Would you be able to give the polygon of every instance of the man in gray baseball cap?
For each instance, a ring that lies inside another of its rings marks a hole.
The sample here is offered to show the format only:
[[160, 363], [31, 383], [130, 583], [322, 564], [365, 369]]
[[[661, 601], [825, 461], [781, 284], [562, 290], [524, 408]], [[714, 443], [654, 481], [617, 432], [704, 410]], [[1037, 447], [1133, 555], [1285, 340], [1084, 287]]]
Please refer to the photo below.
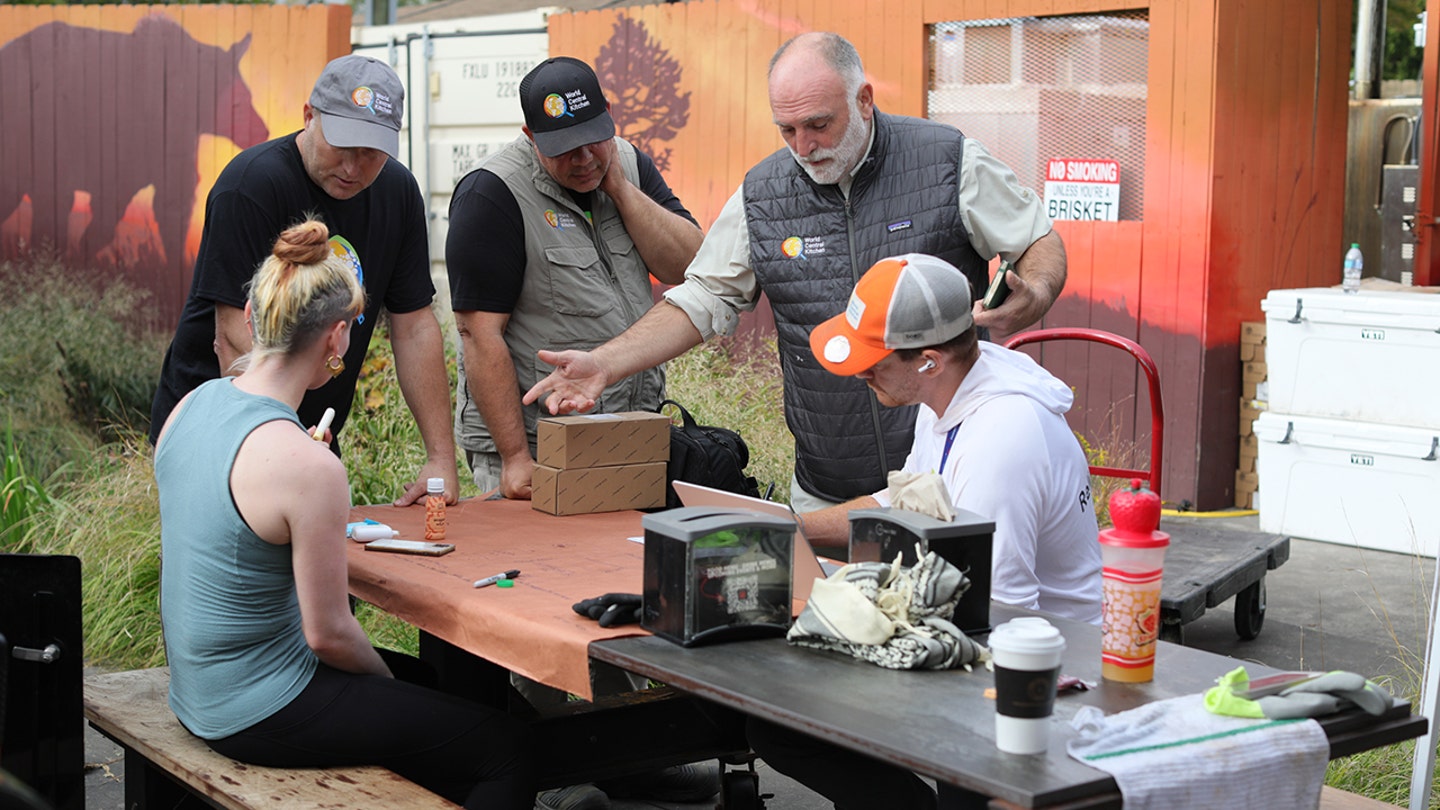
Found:
[[207, 198], [204, 223], [192, 284], [175, 336], [166, 355], [152, 410], [151, 443], [178, 400], [202, 382], [235, 372], [235, 362], [251, 349], [250, 333], [243, 314], [246, 286], [284, 228], [312, 217], [326, 222], [334, 251], [348, 260], [366, 290], [366, 310], [353, 326], [348, 352], [333, 359], [334, 380], [307, 393], [297, 412], [308, 427], [317, 424], [327, 407], [335, 410], [332, 447], [336, 453], [371, 336], [382, 308], [388, 312], [397, 373], [426, 449], [427, 461], [395, 500], [395, 505], [408, 505], [425, 494], [427, 477], [444, 477], [448, 501], [459, 495], [455, 446], [450, 426], [450, 402], [441, 331], [430, 306], [435, 291], [430, 278], [425, 205], [414, 177], [397, 159], [405, 93], [399, 77], [385, 62], [359, 55], [346, 55], [327, 63], [302, 110], [303, 129], [242, 151], [222, 171]]
[[345, 148], [362, 147], [380, 150], [393, 158], [399, 159], [399, 133], [402, 123], [404, 89], [397, 75], [388, 65], [374, 58], [353, 54], [336, 59], [329, 63], [314, 86], [308, 105], [319, 114], [326, 141], [331, 145]]

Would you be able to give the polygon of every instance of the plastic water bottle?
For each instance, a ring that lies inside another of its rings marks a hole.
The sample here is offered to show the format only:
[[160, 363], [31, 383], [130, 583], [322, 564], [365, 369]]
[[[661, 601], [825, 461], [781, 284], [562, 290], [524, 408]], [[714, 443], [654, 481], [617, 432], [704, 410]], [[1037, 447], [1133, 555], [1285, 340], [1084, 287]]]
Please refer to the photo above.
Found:
[[1363, 255], [1357, 243], [1352, 243], [1344, 258], [1342, 284], [1342, 288], [1345, 293], [1358, 293], [1360, 288], [1363, 266]]

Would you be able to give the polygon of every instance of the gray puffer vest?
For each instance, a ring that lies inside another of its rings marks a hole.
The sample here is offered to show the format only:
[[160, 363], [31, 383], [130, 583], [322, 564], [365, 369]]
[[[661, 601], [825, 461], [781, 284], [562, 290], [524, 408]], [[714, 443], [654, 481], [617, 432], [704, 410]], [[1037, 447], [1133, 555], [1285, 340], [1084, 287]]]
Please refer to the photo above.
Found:
[[901, 469], [912, 442], [915, 407], [883, 408], [861, 380], [829, 374], [811, 354], [807, 336], [816, 325], [844, 310], [855, 283], [874, 262], [889, 256], [914, 252], [939, 256], [959, 268], [969, 279], [975, 296], [987, 283], [987, 263], [971, 247], [958, 212], [959, 169], [964, 136], [952, 127], [916, 118], [885, 115], [876, 110], [874, 142], [868, 157], [856, 173], [848, 201], [838, 186], [815, 184], [785, 148], [773, 153], [747, 174], [743, 188], [752, 264], [760, 287], [771, 302], [777, 327], [787, 422], [796, 440], [796, 476], [807, 492], [838, 502], [884, 489], [888, 471]]

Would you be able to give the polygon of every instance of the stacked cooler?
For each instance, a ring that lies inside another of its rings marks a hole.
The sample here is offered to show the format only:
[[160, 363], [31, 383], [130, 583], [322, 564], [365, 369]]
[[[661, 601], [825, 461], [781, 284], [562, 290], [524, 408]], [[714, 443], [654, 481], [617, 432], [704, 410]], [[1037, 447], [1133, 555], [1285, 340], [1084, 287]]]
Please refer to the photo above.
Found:
[[1440, 544], [1440, 294], [1366, 289], [1349, 295], [1334, 287], [1271, 291], [1261, 306], [1266, 314], [1269, 409], [1256, 418], [1261, 530], [1274, 533], [1390, 551], [1434, 556]]

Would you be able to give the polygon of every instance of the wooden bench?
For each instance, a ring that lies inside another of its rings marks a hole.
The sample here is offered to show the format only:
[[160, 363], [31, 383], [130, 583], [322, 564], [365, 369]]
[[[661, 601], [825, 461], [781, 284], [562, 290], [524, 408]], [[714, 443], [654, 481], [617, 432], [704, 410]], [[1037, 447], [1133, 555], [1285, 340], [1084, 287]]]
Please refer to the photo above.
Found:
[[125, 806], [129, 808], [198, 806], [195, 798], [210, 806], [238, 810], [281, 807], [291, 810], [370, 807], [455, 808], [453, 804], [380, 766], [315, 769], [284, 769], [247, 765], [216, 753], [179, 723], [168, 705], [168, 667], [90, 676], [84, 682], [84, 711], [90, 725], [120, 745], [125, 751]]
[[1322, 789], [1320, 804], [1320, 810], [1402, 810], [1397, 806], [1327, 786]]

